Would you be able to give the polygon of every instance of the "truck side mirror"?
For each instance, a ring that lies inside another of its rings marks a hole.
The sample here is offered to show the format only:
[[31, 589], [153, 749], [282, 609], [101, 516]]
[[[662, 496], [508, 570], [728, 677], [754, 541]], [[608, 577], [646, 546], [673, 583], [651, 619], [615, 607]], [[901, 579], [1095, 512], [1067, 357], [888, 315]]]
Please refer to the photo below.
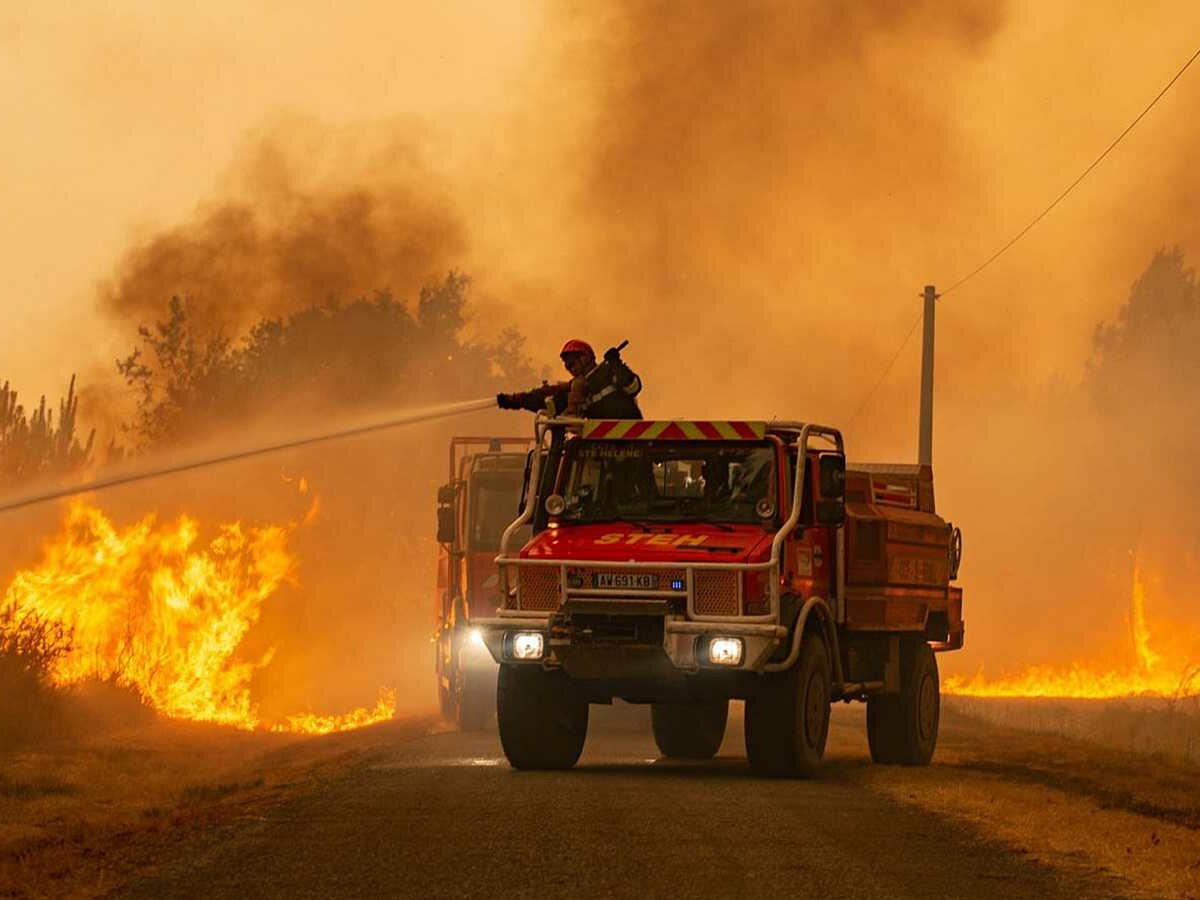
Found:
[[829, 526], [841, 526], [845, 521], [845, 459], [843, 455], [835, 453], [821, 455], [819, 459], [819, 479], [820, 497], [816, 506], [816, 516], [818, 524]]
[[455, 542], [456, 532], [455, 510], [451, 507], [439, 507], [437, 511], [437, 522], [438, 528], [437, 539], [439, 543], [448, 544], [452, 544]]
[[820, 493], [822, 498], [830, 499], [843, 498], [845, 490], [845, 458], [840, 454], [821, 454], [819, 461]]
[[440, 486], [437, 496], [437, 542], [444, 544], [454, 544], [456, 540], [457, 525], [455, 503], [458, 492], [454, 484]]

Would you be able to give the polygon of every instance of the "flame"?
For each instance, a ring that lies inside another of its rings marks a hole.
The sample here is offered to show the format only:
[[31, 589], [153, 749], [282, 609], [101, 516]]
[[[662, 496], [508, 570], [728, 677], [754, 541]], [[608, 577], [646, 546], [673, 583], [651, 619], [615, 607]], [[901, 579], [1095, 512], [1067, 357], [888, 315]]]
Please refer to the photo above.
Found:
[[345, 714], [327, 715], [304, 714], [286, 716], [286, 724], [272, 726], [274, 731], [285, 731], [309, 734], [325, 734], [361, 728], [374, 723], [392, 718], [396, 708], [396, 697], [394, 689], [383, 689], [374, 709], [361, 708]]
[[[96, 507], [76, 501], [68, 509], [61, 532], [46, 544], [40, 565], [16, 574], [0, 602], [0, 612], [17, 620], [30, 616], [63, 625], [71, 636], [69, 649], [55, 660], [49, 676], [57, 686], [68, 686], [96, 678], [134, 689], [150, 707], [169, 717], [222, 724], [249, 730], [265, 727], [249, 692], [252, 674], [270, 661], [270, 652], [255, 660], [240, 659], [236, 651], [259, 618], [264, 604], [284, 582], [295, 580], [295, 561], [286, 544], [296, 524], [246, 527], [237, 522], [220, 525], [214, 537], [204, 545], [197, 522], [188, 516], [160, 525], [153, 513], [126, 528], [118, 528]], [[395, 694], [383, 693], [375, 707], [337, 716], [294, 715], [273, 730], [318, 734], [359, 727], [389, 718], [395, 710]]]
[[1011, 698], [1034, 697], [1101, 699], [1136, 696], [1179, 697], [1200, 692], [1200, 663], [1185, 658], [1164, 656], [1151, 647], [1151, 635], [1146, 616], [1146, 591], [1139, 557], [1135, 555], [1130, 596], [1129, 628], [1134, 659], [1116, 667], [1084, 662], [1073, 662], [1069, 667], [1033, 666], [1020, 673], [991, 680], [980, 673], [969, 679], [953, 676], [944, 679], [943, 691], [950, 695]]
[[1140, 667], [1148, 672], [1158, 667], [1162, 658], [1150, 648], [1149, 630], [1146, 622], [1145, 611], [1145, 588], [1141, 573], [1140, 560], [1135, 557], [1131, 595], [1130, 624], [1132, 638]]

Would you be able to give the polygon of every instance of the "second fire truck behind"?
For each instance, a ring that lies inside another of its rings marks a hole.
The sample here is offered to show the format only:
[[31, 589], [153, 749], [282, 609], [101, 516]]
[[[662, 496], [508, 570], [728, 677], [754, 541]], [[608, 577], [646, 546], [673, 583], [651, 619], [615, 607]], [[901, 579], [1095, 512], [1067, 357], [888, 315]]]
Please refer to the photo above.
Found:
[[439, 553], [435, 606], [437, 619], [435, 664], [440, 705], [444, 716], [466, 730], [482, 729], [490, 722], [495, 705], [496, 665], [485, 648], [481, 631], [472, 621], [481, 616], [494, 616], [500, 604], [499, 572], [495, 561], [503, 534], [518, 507], [522, 492], [523, 476], [531, 440], [524, 438], [456, 437], [451, 440], [449, 481], [439, 489], [437, 514]]

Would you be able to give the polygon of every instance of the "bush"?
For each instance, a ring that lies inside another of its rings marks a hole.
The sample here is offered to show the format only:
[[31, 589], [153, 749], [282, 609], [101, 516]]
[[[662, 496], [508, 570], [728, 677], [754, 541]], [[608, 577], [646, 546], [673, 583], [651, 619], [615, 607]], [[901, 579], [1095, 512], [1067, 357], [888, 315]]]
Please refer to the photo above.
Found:
[[11, 609], [0, 613], [0, 749], [4, 749], [44, 735], [53, 727], [60, 713], [60, 694], [51, 681], [53, 666], [58, 659], [70, 650], [70, 634], [64, 625], [30, 614], [18, 615]]

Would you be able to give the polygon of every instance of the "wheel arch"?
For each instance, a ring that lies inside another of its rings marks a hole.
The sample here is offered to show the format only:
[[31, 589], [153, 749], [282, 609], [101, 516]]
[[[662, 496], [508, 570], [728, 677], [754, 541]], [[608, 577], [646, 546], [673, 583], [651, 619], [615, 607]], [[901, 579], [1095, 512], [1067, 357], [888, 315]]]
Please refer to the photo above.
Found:
[[764, 668], [764, 672], [777, 672], [789, 669], [797, 662], [805, 635], [818, 634], [824, 638], [832, 663], [832, 679], [834, 688], [838, 690], [844, 681], [841, 664], [841, 657], [834, 617], [829, 605], [822, 597], [814, 596], [806, 600], [797, 615], [795, 624], [792, 631], [791, 647], [787, 656], [784, 660], [774, 663], [768, 663]]

